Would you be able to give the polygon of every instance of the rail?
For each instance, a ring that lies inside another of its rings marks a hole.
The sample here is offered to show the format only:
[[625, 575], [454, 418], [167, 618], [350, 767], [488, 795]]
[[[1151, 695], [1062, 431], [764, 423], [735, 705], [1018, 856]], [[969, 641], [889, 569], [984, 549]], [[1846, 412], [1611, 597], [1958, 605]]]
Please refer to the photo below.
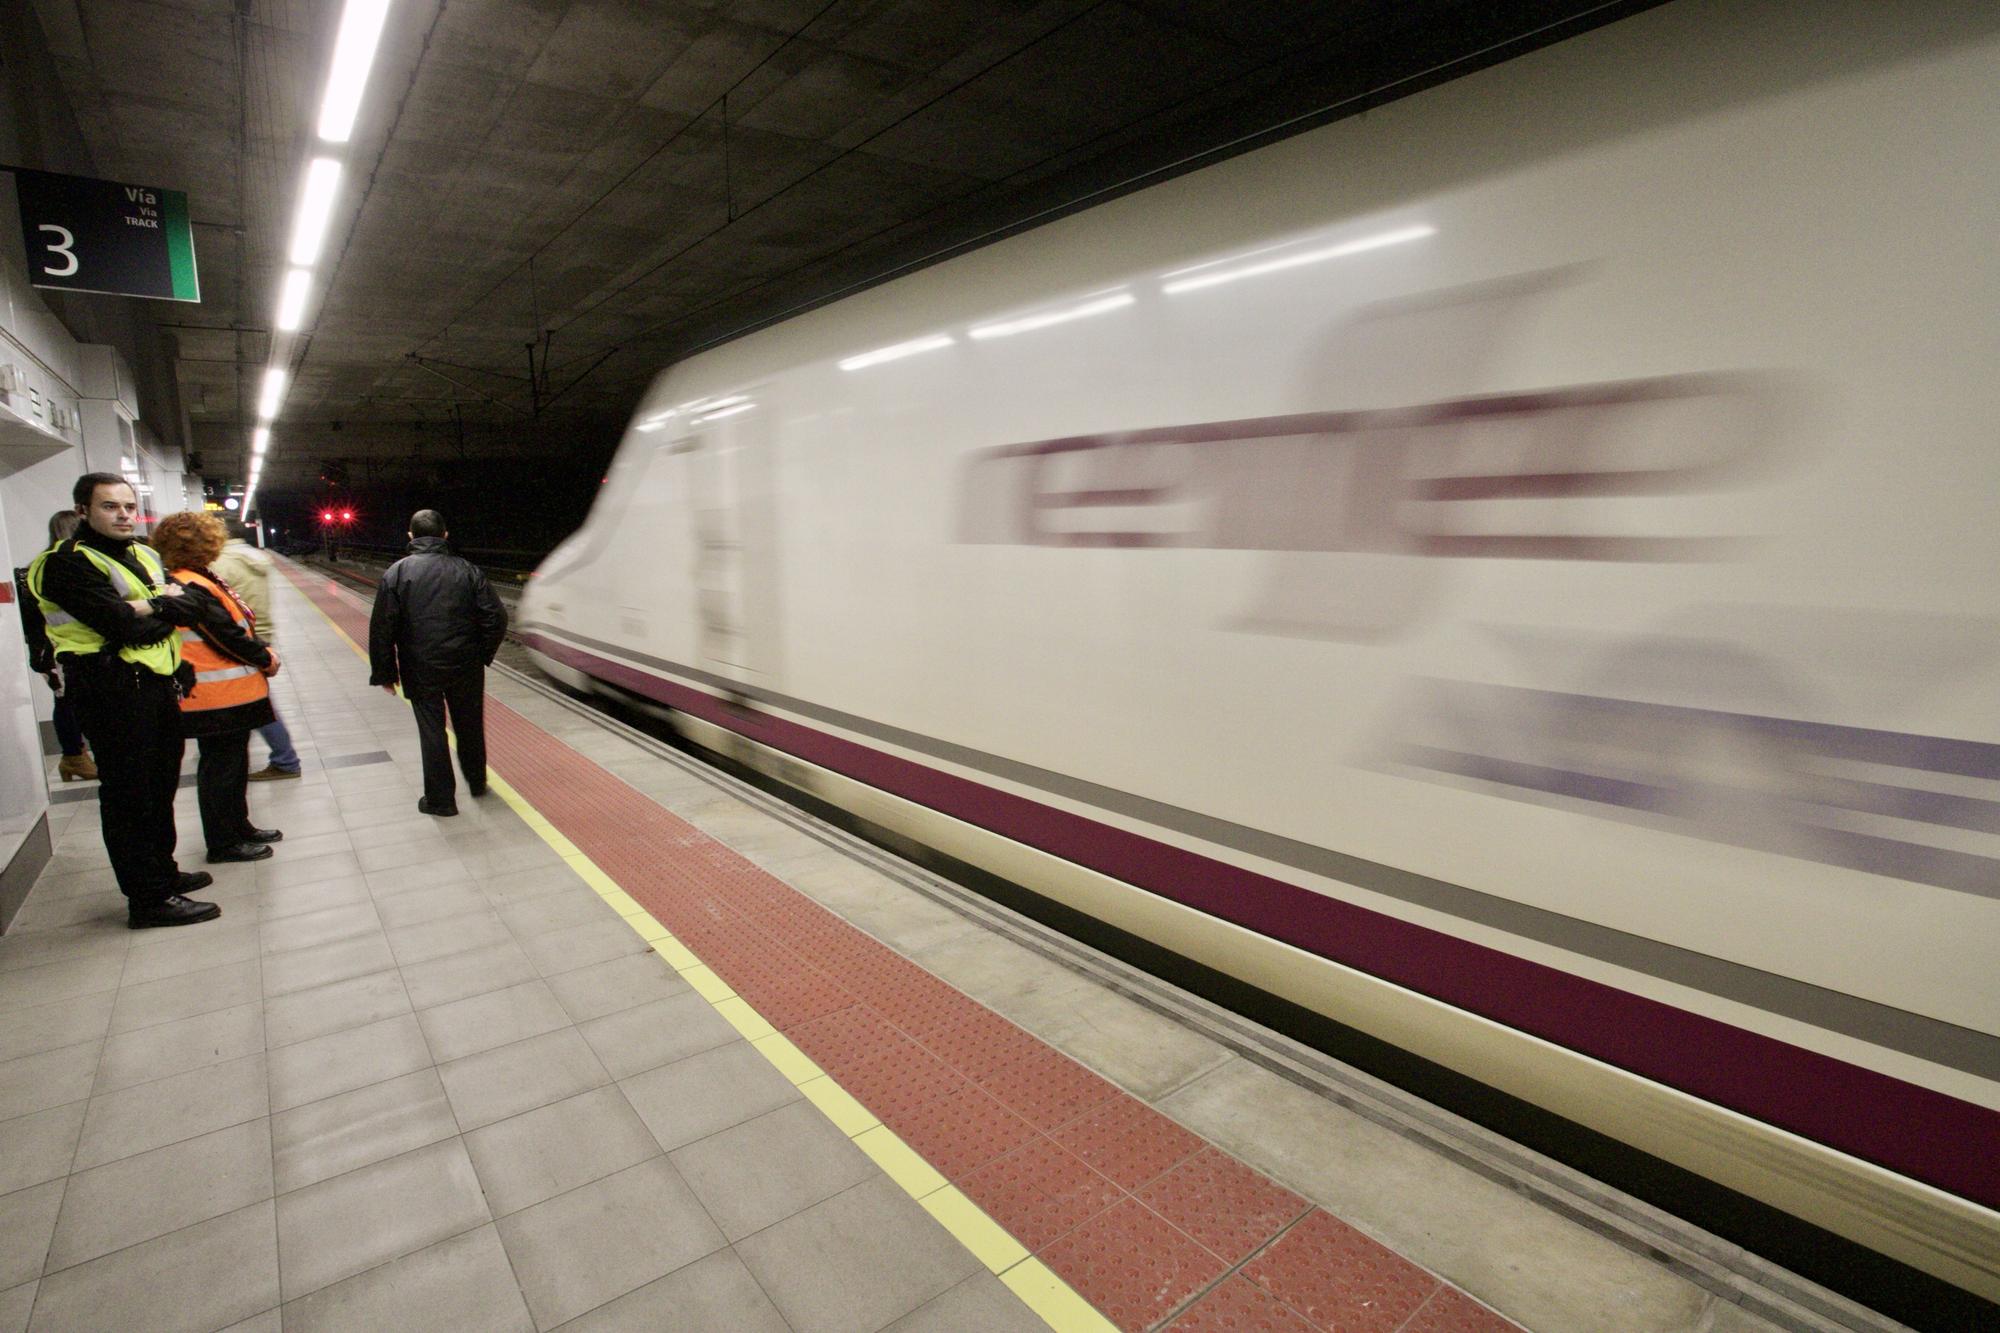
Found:
[[[330, 557], [326, 545], [316, 543], [310, 547], [293, 547], [284, 553], [304, 564], [336, 568], [346, 565], [385, 567], [408, 552], [407, 545], [386, 545], [342, 540], [334, 548], [335, 554]], [[454, 547], [454, 551], [481, 568], [497, 586], [518, 586], [524, 584], [545, 553], [498, 548]]]

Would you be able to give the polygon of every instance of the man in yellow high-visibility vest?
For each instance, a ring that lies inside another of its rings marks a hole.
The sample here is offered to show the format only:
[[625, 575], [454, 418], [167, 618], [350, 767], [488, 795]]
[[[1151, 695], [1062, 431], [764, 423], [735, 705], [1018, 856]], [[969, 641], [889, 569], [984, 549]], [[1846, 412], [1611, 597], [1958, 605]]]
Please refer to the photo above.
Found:
[[179, 588], [167, 581], [155, 553], [136, 539], [139, 502], [133, 486], [116, 474], [92, 473], [80, 477], [72, 494], [85, 526], [35, 559], [29, 570], [29, 591], [36, 599], [79, 721], [97, 756], [102, 835], [119, 887], [128, 899], [128, 920], [133, 929], [192, 924], [220, 916], [220, 907], [184, 896], [213, 882], [207, 873], [182, 874], [175, 861], [174, 803], [184, 747], [179, 708], [181, 660], [176, 627], [192, 624], [196, 613]]

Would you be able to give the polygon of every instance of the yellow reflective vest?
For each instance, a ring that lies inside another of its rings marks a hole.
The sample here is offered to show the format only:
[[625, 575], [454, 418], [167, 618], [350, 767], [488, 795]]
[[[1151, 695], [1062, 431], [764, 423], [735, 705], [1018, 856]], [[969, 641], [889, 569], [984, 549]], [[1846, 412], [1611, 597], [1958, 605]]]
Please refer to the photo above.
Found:
[[[45, 550], [30, 564], [27, 583], [29, 593], [35, 597], [45, 623], [47, 636], [57, 655], [88, 655], [102, 652], [107, 642], [103, 636], [45, 597], [41, 590], [46, 559], [60, 549], [72, 549], [92, 562], [141, 614], [150, 614], [150, 600], [158, 594], [166, 576], [156, 553], [149, 547], [135, 542], [132, 549], [148, 576], [144, 583], [125, 565], [72, 538]], [[161, 676], [173, 676], [181, 661], [179, 636], [171, 635], [155, 644], [123, 647], [118, 650], [119, 658], [144, 667]]]

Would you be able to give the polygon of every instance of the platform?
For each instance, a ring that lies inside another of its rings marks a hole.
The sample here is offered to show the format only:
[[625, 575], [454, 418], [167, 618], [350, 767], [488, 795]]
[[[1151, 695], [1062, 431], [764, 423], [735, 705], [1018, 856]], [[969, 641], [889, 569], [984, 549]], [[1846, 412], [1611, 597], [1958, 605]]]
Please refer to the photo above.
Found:
[[[301, 781], [252, 786], [252, 817], [287, 834], [270, 862], [215, 868], [221, 922], [170, 931], [128, 932], [98, 836], [93, 789], [61, 786], [50, 817], [57, 853], [0, 949], [0, 1329], [1082, 1329], [1451, 1331], [1761, 1329], [1772, 1326], [1662, 1265], [1302, 1085], [1066, 952], [938, 892], [929, 877], [519, 677], [489, 673], [488, 730], [495, 790], [449, 821], [420, 816], [416, 733], [406, 704], [369, 688], [353, 640], [366, 632], [363, 599], [292, 566], [275, 582], [284, 666], [275, 693], [306, 763]], [[201, 864], [192, 788], [182, 796], [183, 868]]]

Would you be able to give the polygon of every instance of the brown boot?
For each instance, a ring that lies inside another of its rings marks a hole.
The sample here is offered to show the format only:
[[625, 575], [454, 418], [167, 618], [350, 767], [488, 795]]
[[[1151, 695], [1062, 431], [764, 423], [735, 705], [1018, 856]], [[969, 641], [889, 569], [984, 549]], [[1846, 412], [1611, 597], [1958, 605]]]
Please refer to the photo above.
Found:
[[59, 762], [58, 774], [61, 780], [66, 783], [72, 781], [97, 781], [99, 776], [96, 766], [88, 753], [76, 755], [64, 755]]

